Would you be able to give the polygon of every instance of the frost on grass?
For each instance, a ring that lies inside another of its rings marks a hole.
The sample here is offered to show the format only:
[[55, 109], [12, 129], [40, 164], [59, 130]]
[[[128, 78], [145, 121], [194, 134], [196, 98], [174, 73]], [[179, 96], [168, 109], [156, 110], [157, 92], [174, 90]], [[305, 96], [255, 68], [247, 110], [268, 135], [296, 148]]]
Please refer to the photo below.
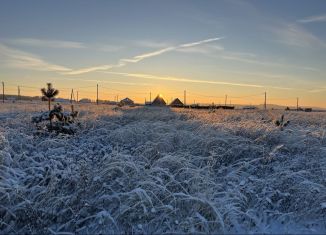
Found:
[[100, 233], [133, 233], [137, 234], [152, 233], [197, 233], [323, 233], [326, 229], [326, 176], [326, 121], [324, 114], [286, 113], [286, 118], [292, 124], [282, 131], [275, 127], [274, 120], [283, 114], [279, 112], [245, 111], [217, 111], [213, 113], [203, 111], [151, 108], [114, 109], [110, 106], [83, 105], [79, 107], [82, 127], [77, 136], [55, 135], [35, 135], [34, 126], [30, 121], [32, 116], [42, 109], [36, 105], [32, 106], [17, 104], [15, 108], [5, 107], [0, 114], [1, 125], [0, 130], [0, 232], [4, 234], [13, 233], [87, 234]]

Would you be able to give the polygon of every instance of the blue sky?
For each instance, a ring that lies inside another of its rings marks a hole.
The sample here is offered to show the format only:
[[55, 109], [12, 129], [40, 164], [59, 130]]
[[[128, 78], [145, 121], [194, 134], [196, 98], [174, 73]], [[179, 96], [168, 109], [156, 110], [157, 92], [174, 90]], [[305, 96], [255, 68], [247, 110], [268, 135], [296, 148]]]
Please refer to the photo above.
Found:
[[[79, 89], [82, 96], [94, 98], [94, 94], [84, 87], [93, 86], [98, 82], [102, 88], [102, 98], [112, 99], [116, 96], [130, 96], [138, 101], [143, 101], [149, 92], [162, 93], [168, 99], [177, 96], [181, 97], [184, 89], [189, 90], [189, 99], [198, 102], [222, 102], [226, 93], [237, 103], [261, 103], [261, 95], [264, 91], [268, 92], [271, 103], [294, 105], [296, 97], [300, 97], [304, 105], [309, 105], [326, 107], [326, 71], [325, 67], [326, 55], [326, 2], [322, 0], [310, 1], [280, 1], [261, 1], [257, 0], [247, 1], [230, 0], [226, 1], [30, 1], [1, 1], [0, 14], [0, 79], [6, 82], [11, 93], [16, 91], [15, 85], [40, 87], [49, 81], [62, 88], [62, 96], [69, 96], [68, 88]], [[27, 88], [21, 90], [26, 94], [35, 93], [39, 91]]]

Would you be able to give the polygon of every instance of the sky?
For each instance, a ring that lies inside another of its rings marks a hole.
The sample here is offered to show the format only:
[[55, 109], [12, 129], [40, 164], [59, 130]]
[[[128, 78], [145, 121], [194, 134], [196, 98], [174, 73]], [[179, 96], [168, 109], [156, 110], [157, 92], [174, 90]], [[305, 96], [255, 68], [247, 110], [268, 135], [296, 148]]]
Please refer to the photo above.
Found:
[[28, 1], [2, 0], [0, 6], [0, 80], [5, 83], [6, 93], [16, 94], [18, 84], [22, 95], [40, 95], [39, 89], [51, 81], [60, 91], [60, 97], [68, 98], [72, 89], [79, 94], [79, 98], [96, 98], [96, 84], [99, 84], [99, 98], [113, 100], [129, 97], [138, 102], [143, 102], [158, 94], [162, 94], [168, 102], [177, 97], [183, 100], [184, 89], [187, 93], [187, 103], [207, 103], [224, 104], [226, 94], [228, 104], [261, 104], [264, 100], [264, 92], [267, 92], [268, 103], [295, 106], [298, 96], [301, 106], [326, 107], [326, 0], [276, 0], [272, 1], [258, 0], [245, 1], [235, 0], [200, 0], [131, 1], [124, 0], [114, 1], [64, 1], [34, 0]]

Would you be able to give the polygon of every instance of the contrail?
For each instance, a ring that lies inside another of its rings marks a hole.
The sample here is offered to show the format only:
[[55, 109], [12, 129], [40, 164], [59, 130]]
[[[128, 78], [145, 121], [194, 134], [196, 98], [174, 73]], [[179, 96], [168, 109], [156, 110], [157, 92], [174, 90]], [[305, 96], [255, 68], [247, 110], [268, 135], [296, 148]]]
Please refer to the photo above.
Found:
[[223, 39], [223, 37], [215, 37], [217, 38], [212, 38], [194, 42], [169, 47], [143, 54], [135, 56], [131, 58], [124, 59], [120, 59], [118, 63], [117, 64], [109, 65], [102, 65], [84, 68], [71, 71], [65, 73], [65, 74], [72, 75], [76, 75], [90, 72], [99, 71], [104, 71], [109, 70], [113, 68], [121, 67], [125, 66], [129, 63], [137, 63], [145, 59], [147, 59], [158, 56], [165, 53], [178, 50], [178, 49], [183, 48], [194, 47], [203, 44], [209, 43]]

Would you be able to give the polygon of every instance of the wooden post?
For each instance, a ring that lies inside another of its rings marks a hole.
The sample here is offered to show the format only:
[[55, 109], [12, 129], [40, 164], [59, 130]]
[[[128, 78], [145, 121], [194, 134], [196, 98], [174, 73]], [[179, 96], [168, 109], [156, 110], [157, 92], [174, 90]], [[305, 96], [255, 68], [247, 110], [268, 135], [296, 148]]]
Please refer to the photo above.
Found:
[[73, 96], [73, 88], [71, 91], [70, 103], [72, 104]]
[[3, 90], [2, 94], [3, 92], [2, 99], [4, 104], [5, 97], [4, 88], [4, 82], [2, 82], [2, 89], [3, 87], [2, 92]]
[[299, 111], [299, 98], [297, 98], [297, 111]]
[[184, 104], [186, 107], [186, 90], [184, 90]]
[[98, 83], [97, 85], [97, 95], [96, 102], [98, 106]]
[[20, 86], [18, 86], [18, 100], [20, 100]]
[[227, 96], [226, 94], [225, 99], [225, 108], [227, 104], [227, 102], [228, 94]]
[[150, 94], [150, 102], [152, 102], [151, 95], [151, 91]]
[[265, 91], [264, 95], [265, 94], [264, 107], [265, 111], [267, 108], [267, 93]]
[[77, 104], [79, 101], [79, 92], [77, 90]]

